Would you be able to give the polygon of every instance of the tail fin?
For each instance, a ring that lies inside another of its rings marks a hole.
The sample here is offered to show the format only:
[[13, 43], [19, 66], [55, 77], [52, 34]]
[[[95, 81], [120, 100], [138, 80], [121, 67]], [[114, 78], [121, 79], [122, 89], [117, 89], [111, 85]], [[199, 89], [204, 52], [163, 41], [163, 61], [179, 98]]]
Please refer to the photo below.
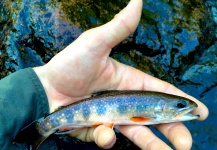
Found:
[[39, 133], [37, 129], [37, 126], [38, 124], [43, 118], [40, 119], [35, 121], [30, 124], [24, 128], [19, 132], [14, 140], [15, 143], [25, 143], [29, 145], [30, 147], [30, 149], [34, 150], [38, 148], [41, 143], [46, 139], [48, 138], [48, 136], [44, 136]]

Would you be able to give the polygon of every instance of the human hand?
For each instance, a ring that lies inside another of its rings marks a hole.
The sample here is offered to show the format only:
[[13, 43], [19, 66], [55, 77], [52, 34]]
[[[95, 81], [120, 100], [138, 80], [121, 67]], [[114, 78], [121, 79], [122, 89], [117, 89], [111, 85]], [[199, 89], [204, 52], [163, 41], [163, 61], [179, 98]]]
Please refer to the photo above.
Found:
[[[140, 19], [142, 6], [142, 0], [132, 0], [128, 6], [117, 15], [113, 20], [106, 24], [97, 28], [92, 29], [85, 32], [75, 41], [58, 54], [47, 64], [41, 67], [34, 68], [44, 87], [47, 95], [51, 112], [59, 106], [64, 106], [84, 98], [95, 92], [105, 90], [148, 90], [157, 91], [174, 94], [189, 98], [197, 103], [199, 107], [192, 112], [200, 115], [199, 120], [204, 120], [208, 115], [208, 109], [201, 102], [190, 96], [168, 83], [160, 80], [129, 66], [120, 63], [109, 57], [112, 48], [132, 33], [136, 28]], [[150, 129], [145, 126], [118, 126], [117, 129], [142, 149], [170, 149], [170, 147], [152, 133]], [[175, 147], [177, 149], [190, 149], [192, 145], [192, 140], [191, 135], [187, 128], [181, 123], [167, 123], [154, 126], [167, 137]], [[115, 142], [115, 134], [113, 130], [103, 125], [93, 128], [86, 128], [73, 132], [71, 135], [85, 141], [94, 141], [99, 146], [106, 149], [112, 147]]]

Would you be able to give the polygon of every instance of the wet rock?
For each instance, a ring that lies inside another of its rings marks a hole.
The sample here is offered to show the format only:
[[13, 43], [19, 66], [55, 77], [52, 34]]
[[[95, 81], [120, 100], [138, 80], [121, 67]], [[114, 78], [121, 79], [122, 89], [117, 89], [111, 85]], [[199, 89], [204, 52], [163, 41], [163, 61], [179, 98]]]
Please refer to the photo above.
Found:
[[[0, 32], [2, 44], [0, 46], [1, 53], [3, 54], [3, 61], [1, 66], [5, 73], [1, 74], [1, 78], [6, 75], [10, 73], [23, 68], [37, 66], [42, 65], [50, 60], [53, 56], [72, 42], [81, 34], [82, 30], [75, 26], [71, 23], [63, 20], [61, 18], [62, 15], [59, 9], [59, 4], [55, 1], [46, 1], [40, 0], [30, 1], [26, 0], [13, 2], [7, 0], [3, 0], [1, 3], [2, 7], [0, 8], [2, 13], [0, 19], [1, 28], [5, 29]], [[8, 15], [4, 14], [9, 11]], [[5, 24], [6, 21], [9, 24]]]
[[[210, 116], [205, 122], [188, 122], [184, 123], [191, 129], [194, 141], [193, 149], [213, 149], [217, 148], [216, 129], [217, 112], [215, 108], [217, 101], [217, 45], [216, 41], [217, 33], [217, 0], [143, 0], [143, 9], [141, 21], [136, 31], [128, 38], [112, 50], [111, 57], [121, 62], [139, 69], [145, 72], [174, 84], [183, 90], [199, 99], [209, 107], [210, 111]], [[114, 15], [127, 5], [128, 0], [112, 0], [108, 1], [100, 0], [96, 1], [92, 0], [73, 0], [69, 1], [63, 0], [36, 0], [32, 1], [26, 0], [11, 1], [7, 0], [0, 0], [0, 71], [1, 69], [0, 79], [10, 73], [23, 68], [41, 65], [47, 62], [57, 53], [63, 49], [77, 38], [83, 31], [103, 24], [112, 19]], [[115, 149], [132, 148], [132, 143], [119, 136]]]

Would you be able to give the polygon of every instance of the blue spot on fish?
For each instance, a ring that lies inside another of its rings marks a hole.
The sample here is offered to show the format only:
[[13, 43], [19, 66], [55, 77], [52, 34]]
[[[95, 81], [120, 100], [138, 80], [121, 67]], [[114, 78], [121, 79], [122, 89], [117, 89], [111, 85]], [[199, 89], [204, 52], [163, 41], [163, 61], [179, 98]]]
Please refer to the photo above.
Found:
[[104, 105], [101, 105], [97, 106], [97, 107], [96, 111], [99, 116], [102, 115], [104, 115], [106, 112], [106, 107]]
[[137, 105], [136, 108], [136, 112], [141, 112], [145, 110], [147, 106], [142, 104], [141, 105]]
[[82, 110], [82, 112], [84, 119], [88, 120], [90, 116], [90, 109], [88, 105], [83, 105]]
[[127, 111], [127, 105], [119, 105], [118, 108], [118, 112], [121, 114], [125, 114]]
[[67, 109], [68, 110], [65, 110], [64, 114], [66, 118], [68, 123], [72, 123], [74, 119], [74, 116], [71, 110]]
[[75, 105], [73, 108], [73, 112], [76, 111], [78, 111], [80, 109], [80, 105]]

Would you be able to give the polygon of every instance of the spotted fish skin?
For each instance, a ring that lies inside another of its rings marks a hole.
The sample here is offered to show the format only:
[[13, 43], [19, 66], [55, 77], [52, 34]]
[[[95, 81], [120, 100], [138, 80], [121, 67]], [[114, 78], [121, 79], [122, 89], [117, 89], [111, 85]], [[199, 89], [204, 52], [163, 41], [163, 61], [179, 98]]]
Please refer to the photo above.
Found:
[[[46, 117], [40, 119], [31, 125], [23, 129], [18, 135], [16, 139], [20, 142], [26, 142], [35, 146], [36, 148], [42, 142], [41, 140], [45, 138], [59, 130], [68, 127], [76, 128], [91, 127], [97, 125], [103, 124], [122, 125], [146, 125], [179, 121], [190, 120], [198, 118], [198, 116], [192, 114], [189, 118], [181, 119], [175, 116], [183, 116], [184, 112], [186, 113], [192, 110], [197, 107], [197, 104], [190, 100], [186, 98], [168, 94], [156, 92], [148, 91], [104, 91], [91, 97], [72, 104], [65, 107], [57, 111], [52, 113]], [[29, 131], [35, 130], [35, 132], [43, 137], [40, 140], [41, 141], [34, 144], [34, 137], [31, 141], [26, 138]]]

